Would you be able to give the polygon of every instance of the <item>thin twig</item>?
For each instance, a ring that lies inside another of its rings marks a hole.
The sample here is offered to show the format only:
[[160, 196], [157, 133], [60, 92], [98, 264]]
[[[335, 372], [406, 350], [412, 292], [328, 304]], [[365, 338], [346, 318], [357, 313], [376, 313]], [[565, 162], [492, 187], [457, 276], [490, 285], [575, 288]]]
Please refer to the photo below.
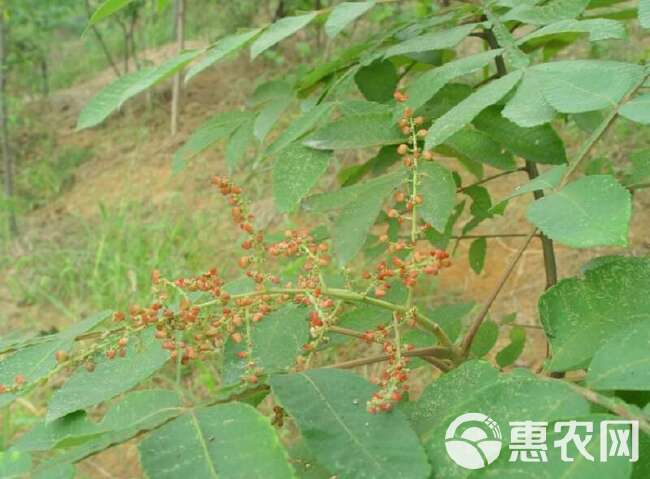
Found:
[[537, 228], [533, 228], [531, 232], [527, 236], [524, 242], [511, 260], [509, 264], [502, 274], [501, 278], [485, 303], [473, 321], [462, 342], [461, 347], [461, 354], [466, 357], [471, 346], [472, 342], [480, 327], [486, 317], [489, 310], [507, 281], [519, 260], [528, 246], [530, 242], [537, 232]]
[[[372, 364], [389, 360], [393, 356], [386, 354], [382, 354], [380, 355], [374, 356], [336, 363], [322, 367], [325, 368], [332, 368], [347, 369]], [[448, 359], [451, 355], [451, 351], [445, 348], [435, 347], [426, 347], [403, 352], [402, 354], [407, 357], [433, 357], [441, 359]]]
[[495, 179], [515, 173], [525, 171], [525, 168], [521, 167], [523, 168], [518, 168], [514, 170], [510, 170], [498, 173], [484, 178], [480, 180], [470, 184], [466, 186], [457, 188], [457, 193], [461, 193], [473, 187], [486, 183]]

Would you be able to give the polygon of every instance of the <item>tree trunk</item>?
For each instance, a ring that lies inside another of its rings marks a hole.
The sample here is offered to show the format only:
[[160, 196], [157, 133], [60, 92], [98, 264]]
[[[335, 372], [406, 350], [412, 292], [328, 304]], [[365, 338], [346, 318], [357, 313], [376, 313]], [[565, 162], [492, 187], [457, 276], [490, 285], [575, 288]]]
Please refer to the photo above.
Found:
[[11, 150], [9, 146], [7, 118], [6, 91], [6, 28], [4, 15], [0, 12], [0, 147], [3, 156], [4, 172], [4, 191], [8, 204], [8, 221], [9, 231], [12, 237], [18, 237], [18, 230], [13, 199], [14, 201], [13, 168], [13, 159], [11, 155]]
[[[179, 126], [179, 113], [182, 88], [182, 74], [180, 72], [174, 76], [173, 83], [171, 110], [171, 134], [176, 136]], [[184, 45], [185, 37], [184, 33], [185, 17], [185, 0], [177, 0], [176, 23], [176, 30], [177, 52], [180, 54], [184, 49]]]

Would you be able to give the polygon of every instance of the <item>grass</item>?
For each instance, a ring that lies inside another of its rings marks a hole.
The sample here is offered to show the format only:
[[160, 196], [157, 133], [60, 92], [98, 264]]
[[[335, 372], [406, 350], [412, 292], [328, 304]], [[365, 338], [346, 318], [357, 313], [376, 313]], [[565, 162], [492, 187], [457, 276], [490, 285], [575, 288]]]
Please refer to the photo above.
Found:
[[25, 303], [49, 303], [66, 316], [77, 319], [80, 314], [106, 309], [121, 309], [132, 303], [143, 304], [150, 300], [149, 288], [151, 271], [159, 268], [164, 275], [174, 276], [195, 273], [206, 268], [214, 254], [209, 239], [210, 219], [207, 214], [188, 215], [177, 209], [147, 207], [139, 202], [126, 202], [111, 208], [100, 205], [98, 219], [94, 221], [79, 219], [73, 233], [64, 235], [59, 241], [44, 239], [33, 250], [32, 254], [22, 256], [13, 266], [14, 272], [8, 283], [14, 297]]

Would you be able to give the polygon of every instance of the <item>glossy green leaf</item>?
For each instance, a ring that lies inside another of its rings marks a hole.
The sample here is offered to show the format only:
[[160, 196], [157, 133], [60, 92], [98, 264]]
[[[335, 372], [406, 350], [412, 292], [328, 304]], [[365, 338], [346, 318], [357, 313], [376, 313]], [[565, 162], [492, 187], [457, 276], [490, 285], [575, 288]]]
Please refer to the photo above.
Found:
[[470, 160], [486, 164], [504, 170], [511, 170], [516, 168], [516, 164], [511, 153], [491, 138], [486, 133], [470, 128], [464, 128], [450, 137], [444, 144], [456, 153], [464, 156]]
[[464, 100], [456, 105], [433, 123], [426, 137], [425, 145], [425, 149], [429, 150], [444, 142], [455, 133], [473, 120], [481, 111], [497, 102], [507, 94], [519, 81], [522, 75], [522, 71], [516, 71], [501, 78], [493, 81], [477, 90]]
[[364, 379], [352, 373], [336, 369], [320, 369], [296, 374], [275, 376], [271, 378], [272, 390], [279, 402], [295, 420], [308, 447], [322, 465], [338, 476], [360, 479], [411, 479], [428, 478], [431, 470], [416, 436], [403, 415], [399, 410], [386, 414], [370, 415], [365, 405], [377, 388]]
[[[542, 380], [526, 371], [519, 370], [508, 374], [500, 374], [488, 364], [480, 361], [471, 361], [465, 363], [437, 380], [427, 387], [411, 410], [410, 418], [426, 449], [431, 463], [435, 465], [435, 477], [452, 479], [469, 477], [472, 471], [458, 466], [448, 455], [445, 446], [445, 434], [452, 421], [463, 414], [471, 412], [479, 412], [494, 420], [499, 427], [503, 438], [510, 438], [509, 423], [513, 421], [553, 421], [561, 419], [571, 420], [589, 413], [589, 404], [566, 385], [558, 382]], [[519, 463], [509, 464], [509, 451], [504, 446], [498, 460], [485, 470], [489, 471], [501, 465], [508, 467], [518, 467]], [[515, 475], [506, 476], [502, 469], [500, 477], [519, 477]], [[453, 437], [459, 437], [461, 430]], [[532, 474], [524, 477], [537, 477]], [[479, 463], [485, 459], [477, 458]]]
[[251, 112], [235, 111], [217, 114], [204, 123], [196, 130], [192, 134], [182, 147], [177, 150], [173, 158], [173, 171], [179, 171], [185, 166], [185, 162], [209, 148], [220, 140], [224, 139], [230, 136], [238, 127], [251, 118]]
[[495, 345], [498, 339], [499, 329], [495, 322], [491, 320], [486, 320], [481, 325], [475, 337], [470, 349], [471, 356], [474, 358], [481, 358], [487, 355]]
[[622, 116], [630, 120], [646, 125], [650, 125], [650, 94], [645, 94], [638, 96], [627, 102], [620, 108], [619, 113]]
[[185, 76], [185, 82], [187, 83], [195, 76], [239, 49], [261, 32], [261, 28], [257, 28], [225, 37], [216, 42], [206, 53], [203, 59], [190, 67]]
[[617, 333], [628, 329], [642, 321], [650, 321], [650, 297], [646, 292], [650, 290], [650, 260], [645, 258], [623, 257], [613, 257], [586, 270], [582, 279], [572, 278], [563, 280], [543, 294], [539, 303], [540, 319], [551, 344], [552, 356], [547, 366], [551, 371], [563, 371], [584, 366], [604, 343]]
[[419, 166], [419, 177], [418, 194], [422, 194], [423, 203], [417, 207], [417, 212], [426, 222], [430, 224], [438, 231], [443, 231], [453, 211], [455, 203], [456, 186], [451, 172], [439, 164], [432, 162], [422, 162]]
[[396, 44], [388, 48], [385, 54], [386, 57], [422, 52], [433, 50], [440, 50], [452, 48], [465, 39], [476, 26], [476, 24], [468, 24], [460, 26], [436, 31], [417, 36]]
[[95, 11], [91, 17], [89, 21], [89, 26], [94, 25], [124, 8], [134, 0], [105, 0]]
[[587, 386], [593, 389], [650, 391], [650, 336], [650, 317], [630, 325], [607, 340], [595, 353], [591, 362], [586, 380]]
[[267, 27], [251, 46], [251, 56], [253, 59], [266, 50], [305, 27], [308, 24], [316, 17], [316, 12], [298, 16], [284, 17]]
[[496, 356], [496, 363], [502, 368], [510, 366], [518, 359], [524, 350], [526, 339], [526, 330], [522, 327], [518, 326], [514, 326], [510, 329], [509, 336], [509, 343], [498, 352]]
[[515, 190], [508, 196], [504, 199], [510, 199], [527, 193], [531, 193], [535, 191], [551, 190], [559, 185], [568, 167], [565, 165], [559, 165], [551, 168], [532, 180], [515, 188]]
[[368, 65], [360, 68], [357, 72], [354, 77], [356, 85], [367, 100], [371, 101], [384, 103], [392, 100], [394, 91], [396, 90], [399, 79], [396, 67], [390, 60], [376, 60]]
[[538, 200], [531, 204], [527, 212], [527, 218], [549, 237], [563, 244], [578, 248], [586, 248], [598, 246], [613, 245], [625, 246], [628, 242], [628, 231], [631, 214], [631, 194], [610, 175], [594, 175], [581, 178], [567, 185], [559, 191]]
[[552, 0], [545, 5], [518, 5], [502, 17], [502, 21], [509, 21], [514, 20], [535, 25], [544, 25], [563, 20], [573, 19], [579, 16], [586, 8], [591, 0]]
[[532, 162], [556, 165], [566, 163], [566, 155], [563, 142], [551, 125], [543, 125], [527, 128], [523, 128], [501, 115], [501, 110], [497, 107], [490, 107], [485, 110], [474, 119], [474, 125], [490, 137], [504, 146], [514, 154]]
[[506, 103], [505, 107], [502, 111], [502, 115], [521, 127], [528, 128], [544, 124], [549, 122], [555, 117], [555, 110], [549, 105], [544, 97], [541, 93], [542, 86], [540, 78], [533, 71], [527, 70], [520, 84], [512, 98]]
[[344, 116], [320, 128], [306, 138], [303, 144], [312, 148], [337, 150], [348, 149], [355, 149], [394, 144], [398, 144], [404, 141], [405, 137], [394, 123], [390, 112], [376, 113], [350, 115]]
[[273, 170], [273, 192], [276, 206], [280, 212], [289, 212], [294, 210], [302, 198], [306, 196], [326, 170], [332, 156], [331, 152], [312, 149], [299, 144], [295, 144], [285, 149], [275, 162]]
[[[480, 53], [449, 62], [439, 67], [431, 69], [410, 82], [406, 90], [408, 98], [405, 104], [415, 110], [419, 108], [432, 98], [437, 93], [449, 82], [458, 77], [472, 73], [486, 66], [497, 56], [503, 52], [502, 48]], [[400, 107], [399, 115], [401, 116], [402, 108]]]
[[563, 113], [579, 113], [613, 107], [642, 79], [644, 72], [644, 67], [635, 64], [600, 60], [567, 60], [536, 65], [533, 69], [541, 87], [545, 100], [556, 110]]
[[191, 411], [151, 433], [139, 446], [140, 456], [143, 468], [149, 477], [159, 479], [202, 479], [206, 478], [239, 479], [290, 479], [295, 477], [293, 469], [289, 464], [287, 454], [268, 420], [249, 405], [235, 402]]
[[469, 251], [469, 262], [472, 269], [477, 275], [482, 271], [484, 267], [487, 248], [487, 242], [486, 238], [479, 238], [472, 241]]
[[325, 24], [325, 32], [330, 38], [334, 38], [337, 35], [347, 26], [369, 10], [375, 5], [375, 1], [361, 1], [359, 2], [343, 2], [336, 5], [330, 14]]
[[600, 41], [610, 39], [622, 39], [626, 38], [626, 32], [622, 23], [616, 20], [604, 19], [589, 19], [587, 20], [564, 20], [553, 23], [532, 32], [519, 39], [517, 43], [522, 44], [554, 35], [565, 33], [588, 33], [590, 41]]
[[281, 151], [292, 143], [298, 140], [315, 128], [322, 120], [328, 118], [334, 107], [334, 103], [323, 103], [314, 107], [293, 121], [289, 127], [281, 133], [278, 137], [267, 149], [267, 154], [274, 155]]
[[161, 348], [159, 341], [154, 339], [152, 331], [147, 331], [141, 335], [131, 337], [127, 349], [127, 353], [124, 358], [118, 357], [112, 360], [98, 357], [95, 371], [89, 372], [84, 368], [78, 369], [72, 377], [58, 390], [52, 396], [48, 405], [48, 411], [46, 419], [48, 422], [80, 409], [95, 405], [130, 389], [150, 376], [164, 365], [169, 357], [169, 353]]

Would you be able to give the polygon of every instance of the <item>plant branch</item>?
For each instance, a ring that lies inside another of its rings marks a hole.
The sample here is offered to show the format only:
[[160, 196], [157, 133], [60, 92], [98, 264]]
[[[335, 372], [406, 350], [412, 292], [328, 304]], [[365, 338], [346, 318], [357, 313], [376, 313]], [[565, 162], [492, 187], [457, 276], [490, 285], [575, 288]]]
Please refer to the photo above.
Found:
[[471, 324], [470, 327], [462, 341], [461, 346], [461, 354], [466, 358], [474, 338], [475, 337], [489, 310], [507, 281], [519, 260], [528, 246], [530, 242], [537, 232], [537, 228], [533, 228], [531, 232], [527, 236], [524, 242], [511, 260], [507, 267], [504, 271], [498, 283]]
[[[556, 284], [558, 279], [556, 257], [552, 240], [542, 233], [540, 236], [541, 240], [543, 255], [544, 266], [546, 281], [545, 289], [549, 289]], [[526, 169], [529, 179], [532, 180], [536, 178], [539, 174], [536, 164], [526, 160]], [[539, 190], [534, 190], [533, 194], [536, 201], [544, 197], [543, 191]]]
[[461, 193], [473, 187], [486, 183], [495, 179], [515, 173], [526, 171], [524, 167], [518, 169], [505, 171], [489, 176], [470, 184], [466, 186], [457, 188], [457, 193]]
[[559, 379], [545, 378], [550, 381], [558, 381], [564, 383], [575, 392], [587, 400], [604, 408], [626, 419], [638, 421], [640, 429], [647, 434], [650, 434], [650, 419], [646, 416], [637, 414], [630, 409], [628, 405], [617, 399], [605, 396], [587, 388]]
[[[393, 356], [386, 354], [381, 354], [379, 355], [336, 363], [323, 367], [326, 368], [332, 368], [347, 369], [372, 364], [389, 360]], [[445, 348], [435, 347], [426, 347], [403, 352], [402, 354], [407, 357], [431, 357], [441, 359], [448, 359], [451, 355], [451, 351]]]

